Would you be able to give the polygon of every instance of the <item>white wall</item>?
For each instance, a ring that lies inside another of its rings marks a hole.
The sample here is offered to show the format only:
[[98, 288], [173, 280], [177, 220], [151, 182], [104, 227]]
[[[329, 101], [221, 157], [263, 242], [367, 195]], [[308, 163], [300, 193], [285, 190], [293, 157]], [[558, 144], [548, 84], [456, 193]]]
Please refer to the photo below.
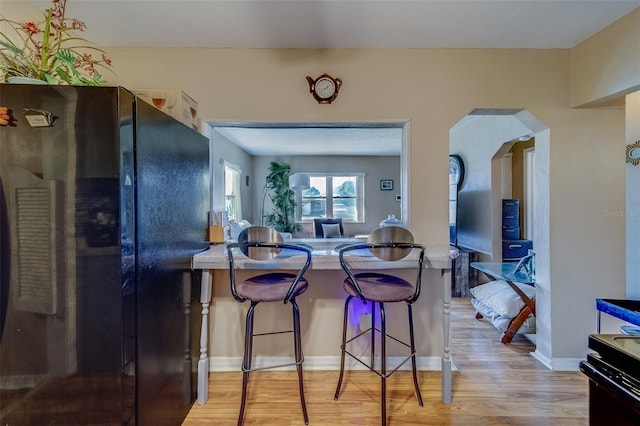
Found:
[[[623, 215], [626, 219], [626, 254], [627, 258], [626, 267], [626, 295], [618, 290], [616, 295], [610, 298], [623, 298], [640, 299], [640, 166], [635, 166], [631, 164], [626, 164], [626, 206], [624, 211], [613, 211], [612, 215]], [[640, 92], [636, 92], [626, 96], [626, 144], [633, 144], [640, 139]]]
[[[549, 357], [582, 357], [586, 351], [587, 334], [593, 331], [594, 295], [606, 293], [611, 283], [624, 283], [624, 222], [603, 220], [602, 212], [613, 205], [624, 208], [624, 167], [620, 160], [620, 141], [624, 139], [624, 110], [572, 110], [569, 106], [569, 52], [565, 50], [454, 49], [414, 50], [331, 50], [321, 52], [301, 50], [107, 49], [113, 61], [118, 83], [127, 86], [181, 88], [199, 102], [200, 116], [208, 121], [322, 122], [409, 121], [408, 144], [408, 223], [417, 240], [427, 244], [446, 244], [448, 240], [448, 177], [449, 129], [475, 108], [526, 109], [550, 128], [551, 229], [550, 254], [550, 278], [553, 288], [552, 317], [565, 319], [553, 325], [554, 341], [545, 355]], [[332, 105], [320, 105], [310, 97], [305, 76], [327, 72], [344, 80], [340, 95]], [[431, 300], [431, 309], [436, 309], [439, 300], [433, 292], [442, 282], [429, 284], [423, 296]], [[425, 332], [442, 334], [441, 324], [432, 323]], [[272, 82], [273, 93], [265, 93], [260, 83], [266, 79]], [[565, 310], [568, 300], [575, 306], [570, 317]], [[380, 87], [380, 79], [394, 83]], [[368, 90], [374, 85], [379, 88], [374, 92]], [[593, 248], [607, 246], [606, 250]]]
[[640, 23], [640, 8], [623, 17], [613, 24], [581, 43], [571, 50], [571, 106], [580, 106], [592, 104], [598, 104], [640, 89]]
[[[351, 171], [365, 174], [365, 223], [349, 223], [344, 225], [346, 235], [367, 234], [377, 227], [380, 221], [384, 219], [390, 214], [394, 214], [397, 218], [401, 218], [401, 203], [395, 200], [395, 195], [400, 194], [400, 156], [378, 156], [288, 156], [272, 157], [260, 156], [254, 158], [254, 175], [259, 183], [264, 182], [268, 173], [268, 168], [271, 161], [285, 162], [291, 165], [292, 172], [338, 172]], [[254, 223], [259, 223], [262, 200], [262, 189], [257, 187], [254, 191]], [[394, 183], [394, 191], [381, 191], [379, 183], [380, 179], [392, 179]], [[312, 230], [312, 224], [304, 224], [302, 234], [309, 235]], [[265, 212], [270, 211], [271, 205], [268, 198], [265, 207]]]

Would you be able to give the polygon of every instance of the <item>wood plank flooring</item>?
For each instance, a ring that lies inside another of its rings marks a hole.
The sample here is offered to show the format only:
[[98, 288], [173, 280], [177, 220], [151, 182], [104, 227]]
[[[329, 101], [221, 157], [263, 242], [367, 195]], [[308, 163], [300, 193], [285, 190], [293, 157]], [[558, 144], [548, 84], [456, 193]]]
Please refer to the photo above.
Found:
[[[488, 425], [575, 426], [588, 425], [588, 381], [581, 372], [550, 372], [529, 354], [535, 346], [524, 337], [518, 334], [508, 346], [499, 342], [499, 333], [488, 322], [476, 320], [468, 299], [455, 298], [452, 307], [452, 350], [454, 362], [458, 369], [453, 375], [453, 402], [449, 405], [442, 404], [440, 397], [440, 373], [436, 371], [420, 372], [420, 386], [425, 407], [418, 407], [409, 372], [398, 372], [387, 380], [387, 426], [408, 425], [445, 425], [478, 426]], [[305, 386], [310, 425], [380, 425], [379, 382], [378, 375], [365, 371], [346, 372], [340, 400], [334, 401], [333, 396], [338, 376], [338, 371], [305, 371]], [[297, 377], [294, 371], [266, 371], [252, 373], [244, 424], [266, 426], [304, 425], [297, 388]], [[182, 425], [234, 425], [237, 421], [241, 387], [241, 372], [215, 372], [210, 375], [209, 400], [203, 407], [195, 403]]]

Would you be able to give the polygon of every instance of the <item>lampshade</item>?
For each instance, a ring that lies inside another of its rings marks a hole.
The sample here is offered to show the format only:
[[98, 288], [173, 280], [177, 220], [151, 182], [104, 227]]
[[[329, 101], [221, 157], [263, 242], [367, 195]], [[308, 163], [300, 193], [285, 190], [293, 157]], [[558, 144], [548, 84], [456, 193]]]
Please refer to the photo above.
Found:
[[289, 176], [289, 188], [295, 191], [308, 189], [310, 186], [310, 176], [302, 173], [295, 173]]

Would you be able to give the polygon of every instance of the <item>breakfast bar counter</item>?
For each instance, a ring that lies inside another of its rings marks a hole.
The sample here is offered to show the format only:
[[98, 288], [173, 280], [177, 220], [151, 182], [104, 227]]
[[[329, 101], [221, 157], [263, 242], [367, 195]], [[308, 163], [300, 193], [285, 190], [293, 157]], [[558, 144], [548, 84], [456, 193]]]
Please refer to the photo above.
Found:
[[[192, 258], [192, 270], [202, 270], [202, 280], [200, 301], [202, 305], [202, 320], [200, 340], [200, 359], [198, 363], [198, 392], [197, 401], [202, 405], [207, 401], [209, 373], [209, 357], [208, 353], [209, 337], [209, 309], [211, 302], [213, 277], [215, 270], [228, 270], [229, 266], [225, 244], [213, 245], [207, 250], [197, 254]], [[424, 265], [426, 269], [439, 270], [443, 287], [443, 347], [441, 363], [442, 381], [442, 402], [451, 403], [451, 370], [452, 366], [449, 347], [451, 300], [450, 271], [452, 259], [456, 257], [457, 250], [448, 246], [431, 246], [426, 248]], [[310, 271], [337, 271], [341, 269], [337, 251], [341, 244], [364, 242], [350, 239], [293, 239], [285, 242], [309, 244], [313, 247]], [[251, 270], [285, 270], [298, 268], [300, 260], [289, 256], [284, 250], [277, 258], [265, 261], [258, 261], [240, 257], [235, 260], [237, 268]], [[415, 267], [415, 262], [401, 260], [389, 262], [380, 260], [366, 251], [354, 262], [350, 262], [358, 269], [399, 269]], [[223, 284], [228, 286], [228, 281]]]
[[[311, 269], [318, 269], [337, 270], [341, 269], [336, 248], [340, 245], [361, 242], [365, 241], [354, 241], [346, 239], [337, 239], [330, 243], [331, 239], [320, 240], [314, 239], [301, 239], [287, 240], [286, 243], [297, 243], [308, 244], [313, 247]], [[205, 270], [212, 269], [228, 269], [229, 266], [225, 244], [213, 245], [207, 250], [195, 255], [192, 260], [192, 268]], [[426, 247], [425, 256], [426, 268], [447, 269], [451, 268], [451, 259], [457, 254], [457, 250], [446, 246], [432, 247]], [[400, 269], [404, 267], [413, 267], [415, 260], [409, 259], [389, 262], [364, 254], [358, 259], [349, 262], [363, 269]], [[237, 269], [267, 269], [282, 268], [290, 261], [284, 252], [283, 255], [273, 260], [267, 261], [258, 261], [245, 258], [236, 259]], [[299, 259], [292, 258], [290, 266], [298, 266]]]

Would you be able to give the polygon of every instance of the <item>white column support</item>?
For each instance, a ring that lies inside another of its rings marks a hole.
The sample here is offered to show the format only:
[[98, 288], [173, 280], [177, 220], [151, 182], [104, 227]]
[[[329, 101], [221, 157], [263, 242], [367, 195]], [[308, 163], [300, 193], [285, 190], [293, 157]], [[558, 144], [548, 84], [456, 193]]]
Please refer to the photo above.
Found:
[[185, 337], [184, 346], [183, 373], [183, 401], [187, 404], [191, 402], [192, 393], [192, 369], [191, 346], [191, 305], [192, 283], [192, 271], [187, 271], [182, 273], [182, 297], [184, 320], [184, 329]]
[[211, 301], [212, 291], [212, 271], [205, 268], [202, 272], [201, 294], [200, 301], [202, 305], [202, 317], [200, 341], [200, 358], [198, 362], [198, 374], [197, 379], [198, 383], [197, 390], [197, 400], [199, 405], [204, 405], [208, 398], [209, 361], [208, 354], [208, 336], [209, 330], [208, 326], [209, 318], [209, 306]]
[[451, 269], [442, 270], [442, 277], [444, 282], [443, 305], [443, 353], [441, 367], [441, 372], [442, 376], [441, 381], [441, 398], [443, 403], [448, 404], [452, 403], [452, 364], [450, 350], [450, 341], [451, 287]]

